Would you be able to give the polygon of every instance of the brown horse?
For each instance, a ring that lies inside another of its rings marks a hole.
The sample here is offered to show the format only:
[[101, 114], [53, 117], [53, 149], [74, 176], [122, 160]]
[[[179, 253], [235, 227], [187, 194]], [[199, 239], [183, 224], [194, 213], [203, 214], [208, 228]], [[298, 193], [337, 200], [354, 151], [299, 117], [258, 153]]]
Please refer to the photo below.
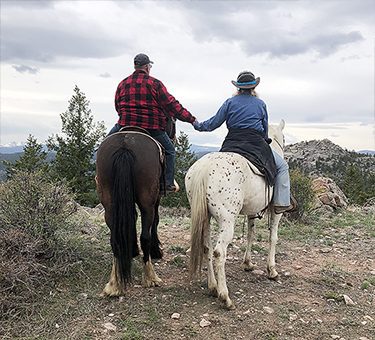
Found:
[[103, 295], [116, 296], [123, 294], [127, 285], [131, 280], [131, 266], [133, 257], [139, 255], [136, 225], [137, 217], [136, 204], [140, 210], [142, 227], [140, 241], [143, 254], [144, 270], [142, 281], [143, 287], [159, 286], [161, 281], [154, 271], [151, 258], [162, 258], [162, 252], [157, 233], [159, 219], [158, 210], [160, 199], [160, 181], [163, 176], [162, 152], [158, 143], [145, 133], [134, 131], [125, 131], [110, 135], [104, 140], [97, 151], [96, 172], [97, 191], [101, 202], [105, 209], [105, 221], [111, 232], [110, 242], [114, 256], [111, 276], [103, 291]]

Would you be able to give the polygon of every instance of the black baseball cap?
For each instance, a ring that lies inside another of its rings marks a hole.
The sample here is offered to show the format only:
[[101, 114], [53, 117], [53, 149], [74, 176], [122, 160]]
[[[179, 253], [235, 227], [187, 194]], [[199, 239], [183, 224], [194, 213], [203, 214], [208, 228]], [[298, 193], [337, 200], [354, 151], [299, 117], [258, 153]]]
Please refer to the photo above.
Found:
[[145, 54], [142, 53], [138, 54], [137, 54], [134, 59], [134, 65], [137, 66], [143, 66], [149, 64], [153, 64], [153, 61], [150, 61], [149, 57]]

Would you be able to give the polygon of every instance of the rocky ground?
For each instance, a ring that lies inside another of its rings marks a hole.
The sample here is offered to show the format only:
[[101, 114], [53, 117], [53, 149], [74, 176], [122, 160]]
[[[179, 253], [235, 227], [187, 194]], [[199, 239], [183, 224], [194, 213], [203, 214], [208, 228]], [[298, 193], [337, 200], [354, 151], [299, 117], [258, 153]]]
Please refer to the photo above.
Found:
[[0, 336], [5, 339], [15, 338], [40, 339], [267, 339], [314, 339], [369, 340], [375, 338], [375, 245], [374, 208], [359, 208], [312, 217], [308, 223], [292, 223], [284, 218], [280, 229], [276, 260], [280, 277], [276, 282], [268, 280], [266, 274], [267, 239], [268, 233], [265, 220], [261, 221], [257, 231], [257, 241], [253, 248], [253, 261], [258, 265], [254, 272], [242, 272], [241, 265], [246, 236], [243, 232], [243, 220], [239, 217], [235, 237], [229, 248], [226, 270], [228, 287], [237, 308], [228, 312], [219, 301], [208, 294], [204, 269], [201, 282], [190, 282], [188, 274], [189, 220], [187, 212], [183, 210], [161, 210], [160, 236], [164, 249], [165, 258], [155, 263], [156, 270], [163, 282], [161, 287], [146, 289], [141, 287], [141, 264], [137, 258], [134, 264], [134, 281], [125, 295], [119, 298], [103, 298], [98, 295], [109, 277], [111, 262], [107, 231], [99, 211], [81, 213], [87, 216], [86, 227], [79, 231], [79, 239], [84, 241], [96, 261], [85, 267], [85, 258], [79, 263], [71, 263], [78, 268], [55, 282], [54, 286], [32, 303], [34, 307], [22, 321], [15, 315], [2, 323]]

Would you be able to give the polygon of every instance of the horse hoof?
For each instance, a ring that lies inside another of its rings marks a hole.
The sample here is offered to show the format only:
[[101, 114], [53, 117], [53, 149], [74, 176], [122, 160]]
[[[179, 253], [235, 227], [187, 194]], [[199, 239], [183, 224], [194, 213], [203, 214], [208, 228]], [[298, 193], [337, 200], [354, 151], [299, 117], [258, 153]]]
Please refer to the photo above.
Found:
[[145, 288], [157, 287], [161, 286], [162, 282], [162, 280], [158, 278], [157, 279], [151, 280], [143, 280], [142, 282], [142, 286]]
[[269, 269], [268, 272], [268, 279], [273, 280], [277, 280], [278, 276], [278, 272], [273, 268], [271, 269]]
[[226, 302], [226, 306], [227, 310], [232, 310], [236, 309], [236, 307], [232, 301], [230, 300]]
[[112, 297], [119, 296], [123, 294], [123, 292], [116, 288], [113, 288], [113, 285], [109, 283], [107, 283], [100, 295], [102, 297]]

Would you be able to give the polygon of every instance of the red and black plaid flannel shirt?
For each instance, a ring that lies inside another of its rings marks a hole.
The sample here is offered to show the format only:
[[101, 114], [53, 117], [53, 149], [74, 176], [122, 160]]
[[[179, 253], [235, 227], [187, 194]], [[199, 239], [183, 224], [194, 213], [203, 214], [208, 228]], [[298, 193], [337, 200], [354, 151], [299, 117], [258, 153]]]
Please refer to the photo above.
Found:
[[138, 126], [146, 129], [161, 130], [165, 130], [166, 124], [166, 115], [183, 121], [192, 123], [195, 119], [173, 96], [169, 94], [166, 88], [161, 81], [150, 76], [142, 70], [136, 70], [133, 74], [121, 81], [117, 89], [115, 97], [115, 107], [119, 117], [118, 123], [122, 126]]

